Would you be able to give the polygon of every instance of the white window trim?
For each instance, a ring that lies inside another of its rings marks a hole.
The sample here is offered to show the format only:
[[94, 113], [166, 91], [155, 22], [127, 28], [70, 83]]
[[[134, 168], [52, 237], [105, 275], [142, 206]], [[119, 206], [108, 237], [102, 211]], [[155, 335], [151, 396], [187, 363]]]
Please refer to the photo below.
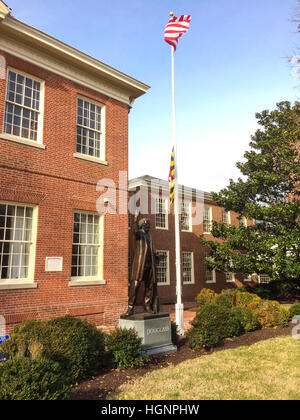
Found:
[[170, 284], [170, 271], [169, 254], [169, 250], [158, 250], [155, 252], [163, 252], [167, 253], [167, 266], [166, 279], [167, 279], [166, 283], [162, 283], [158, 282], [158, 286], [169, 286]]
[[[1, 138], [30, 146], [32, 146], [43, 149], [47, 148], [43, 144], [44, 120], [44, 109], [45, 87], [45, 81], [37, 77], [30, 74], [17, 69], [11, 67], [7, 67], [6, 78], [6, 83], [4, 105], [5, 105], [7, 101], [8, 75], [9, 71], [11, 71], [21, 75], [29, 78], [40, 83], [41, 88], [40, 93], [40, 110], [35, 112], [38, 112], [38, 124], [37, 139], [36, 141], [28, 139], [23, 137], [10, 134], [4, 132], [5, 116], [5, 109], [4, 109], [2, 129]], [[22, 105], [18, 105], [22, 108]]]
[[[212, 207], [210, 206], [204, 206], [204, 213], [205, 211], [205, 207], [209, 208], [209, 218], [210, 216], [209, 220], [211, 226], [213, 219], [212, 211]], [[211, 233], [211, 229], [209, 232], [204, 230], [204, 216], [203, 219], [203, 234], [205, 234], [210, 235]]]
[[[222, 223], [223, 223], [229, 226], [230, 224], [231, 226], [231, 212], [229, 211], [224, 210], [226, 209], [222, 209]], [[226, 224], [223, 220], [223, 213], [226, 213], [227, 217], [227, 221]]]
[[[216, 270], [214, 269], [210, 271], [212, 271], [213, 278], [212, 280], [208, 280], [205, 278], [206, 285], [207, 284], [215, 284], [216, 282]], [[207, 266], [206, 269], [207, 271]], [[206, 275], [206, 270], [205, 273]]]
[[76, 149], [77, 147], [77, 130], [78, 124], [77, 120], [78, 116], [78, 99], [88, 102], [97, 106], [101, 107], [101, 123], [100, 146], [100, 158], [81, 153], [75, 152], [74, 157], [83, 159], [89, 161], [102, 164], [104, 165], [108, 165], [108, 162], [106, 160], [106, 108], [105, 104], [82, 95], [78, 94], [76, 100]]
[[[90, 276], [86, 277], [82, 276], [76, 277], [71, 277], [69, 284], [69, 287], [76, 286], [98, 285], [107, 284], [103, 278], [103, 261], [104, 255], [103, 257], [104, 239], [104, 215], [99, 215], [99, 213], [80, 210], [74, 208], [73, 215], [77, 212], [83, 214], [91, 215], [91, 214], [99, 216], [99, 234], [98, 259], [98, 272], [97, 276]], [[73, 245], [74, 221], [73, 223], [72, 242], [72, 247]]]
[[[226, 282], [229, 283], [235, 283], [236, 279], [235, 278], [235, 273], [231, 272], [226, 272], [229, 273], [231, 274], [231, 278], [230, 281], [227, 277], [226, 279]], [[225, 272], [225, 277], [226, 275], [226, 274]]]
[[[154, 197], [155, 201], [155, 228], [158, 230], [169, 230], [169, 207], [168, 209], [169, 198], [162, 197], [156, 196]], [[165, 211], [166, 211], [165, 215], [165, 219], [166, 225], [165, 227], [161, 227], [157, 226], [156, 219], [156, 214], [157, 216], [156, 209], [156, 203], [158, 199], [166, 200], [165, 201]]]
[[36, 252], [37, 231], [38, 219], [38, 206], [30, 203], [25, 203], [6, 201], [1, 200], [0, 203], [1, 204], [16, 206], [22, 207], [23, 206], [31, 207], [33, 209], [32, 226], [32, 243], [30, 249], [28, 271], [28, 277], [19, 279], [0, 279], [0, 290], [6, 289], [17, 289], [36, 288], [37, 284], [34, 281], [35, 270]]
[[246, 282], [252, 282], [252, 275], [248, 275], [248, 276], [243, 278], [243, 281]]
[[194, 252], [187, 251], [183, 251], [182, 254], [185, 253], [190, 253], [191, 255], [191, 282], [187, 282], [183, 281], [183, 285], [193, 285], [195, 284], [194, 267]]
[[269, 281], [265, 282], [267, 281], [263, 281], [262, 283], [261, 278], [262, 275], [260, 274], [259, 276], [258, 274], [258, 278], [259, 284], [269, 284], [269, 283], [271, 280], [269, 275], [265, 274], [262, 274], [264, 275], [269, 277]]
[[188, 204], [189, 210], [188, 209], [189, 219], [189, 229], [183, 229], [181, 226], [181, 231], [184, 232], [192, 232], [192, 202], [182, 202], [181, 205], [184, 203], [184, 204]]

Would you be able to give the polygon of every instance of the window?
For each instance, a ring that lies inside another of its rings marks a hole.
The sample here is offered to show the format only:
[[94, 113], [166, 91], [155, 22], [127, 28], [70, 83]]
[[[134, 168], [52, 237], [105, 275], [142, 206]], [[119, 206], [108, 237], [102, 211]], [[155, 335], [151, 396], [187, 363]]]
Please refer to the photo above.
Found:
[[181, 202], [181, 230], [186, 231], [190, 231], [192, 230], [191, 213], [191, 203], [183, 202]]
[[42, 117], [43, 95], [43, 88], [44, 84], [42, 81], [18, 71], [10, 70], [9, 69], [7, 79], [7, 86], [4, 121], [4, 133], [21, 138], [40, 143], [42, 143]]
[[228, 211], [222, 210], [222, 223], [228, 225], [230, 225], [230, 212]]
[[77, 102], [77, 133], [76, 152], [80, 154], [89, 156], [101, 160], [105, 161], [105, 149], [103, 129], [104, 124], [103, 123], [104, 106], [90, 100], [78, 97]]
[[240, 220], [240, 226], [243, 226], [247, 228], [248, 224], [247, 222], [247, 218], [244, 216], [242, 216]]
[[193, 257], [193, 253], [191, 252], [183, 252], [182, 255], [182, 263], [183, 279], [183, 283], [186, 284], [193, 284], [194, 282], [194, 276]]
[[245, 282], [251, 282], [252, 280], [252, 275], [244, 275], [243, 280]]
[[36, 208], [28, 205], [14, 204], [0, 202], [0, 279], [6, 282], [24, 280], [33, 282], [36, 230]]
[[216, 283], [216, 274], [215, 270], [211, 270], [206, 267], [205, 273], [205, 277], [206, 283]]
[[82, 212], [75, 212], [74, 215], [73, 240], [72, 255], [72, 272], [71, 270], [72, 279], [79, 279], [86, 278], [100, 280], [101, 275], [100, 268], [101, 245], [100, 240], [100, 217], [99, 215]]
[[160, 257], [159, 265], [158, 263], [157, 266], [157, 281], [159, 285], [168, 285], [170, 284], [169, 271], [169, 252], [167, 251], [157, 251], [157, 252]]
[[259, 274], [259, 283], [264, 284], [268, 284], [270, 281], [271, 280], [269, 275], [265, 274], [261, 274], [260, 276]]
[[212, 225], [212, 208], [210, 207], [205, 206], [204, 209], [204, 216], [203, 225], [204, 233], [209, 234], [211, 233]]
[[167, 203], [168, 199], [160, 197], [157, 197], [155, 203], [156, 203], [156, 207], [155, 218], [156, 228], [161, 229], [168, 229], [168, 218]]
[[225, 272], [225, 276], [226, 282], [235, 282], [235, 274], [232, 272]]

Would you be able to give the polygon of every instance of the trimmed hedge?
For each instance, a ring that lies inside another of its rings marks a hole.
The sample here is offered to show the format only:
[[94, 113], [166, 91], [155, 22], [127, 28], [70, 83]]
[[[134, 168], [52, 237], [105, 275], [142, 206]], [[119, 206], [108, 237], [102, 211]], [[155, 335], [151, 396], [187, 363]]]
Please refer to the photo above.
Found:
[[294, 318], [293, 317], [298, 315], [299, 317], [300, 315], [300, 302], [298, 303], [296, 303], [290, 307], [289, 311], [290, 315], [290, 318]]
[[288, 325], [290, 317], [289, 311], [283, 307], [276, 301], [260, 300], [262, 301], [256, 302], [254, 301], [248, 305], [248, 306], [258, 318], [260, 324], [262, 328], [284, 327]]
[[261, 329], [261, 326], [258, 318], [256, 314], [250, 309], [246, 307], [237, 307], [233, 309], [233, 310], [235, 314], [238, 318], [242, 326], [243, 330], [243, 332], [250, 332]]
[[60, 318], [54, 318], [47, 321], [40, 321], [32, 320], [16, 326], [10, 336], [10, 340], [3, 343], [1, 347], [1, 352], [10, 360], [19, 357], [27, 357], [33, 359], [42, 357], [59, 363], [62, 369], [71, 382], [82, 379], [103, 366], [104, 362], [105, 349], [104, 334], [98, 330], [94, 325], [86, 321], [68, 316]]
[[223, 339], [239, 335], [243, 331], [242, 326], [237, 315], [230, 309], [216, 304], [206, 304], [200, 308], [192, 322], [193, 328], [188, 331], [187, 336], [187, 342], [188, 346], [195, 350], [202, 348], [206, 348], [208, 349], [215, 346]]
[[63, 375], [59, 364], [43, 358], [31, 359], [23, 357], [8, 361], [5, 363], [0, 363], [0, 400], [71, 400], [71, 390], [67, 379]]
[[133, 329], [127, 329], [117, 328], [106, 336], [106, 345], [109, 352], [111, 356], [113, 367], [117, 369], [125, 369], [131, 367], [144, 366], [149, 360], [149, 358], [142, 348], [142, 339], [138, 337], [137, 332]]
[[199, 306], [203, 306], [208, 303], [214, 303], [217, 296], [218, 296], [217, 293], [210, 289], [203, 288], [197, 296], [196, 298], [196, 302], [197, 302]]

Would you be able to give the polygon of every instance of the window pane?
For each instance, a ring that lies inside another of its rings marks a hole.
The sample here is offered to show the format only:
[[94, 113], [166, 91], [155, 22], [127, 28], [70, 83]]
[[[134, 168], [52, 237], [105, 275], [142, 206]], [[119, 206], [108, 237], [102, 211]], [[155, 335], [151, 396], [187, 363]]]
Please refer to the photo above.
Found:
[[28, 207], [7, 205], [2, 204], [0, 207], [0, 279], [19, 279], [28, 277], [29, 259], [30, 255], [32, 231], [32, 221], [33, 209]]

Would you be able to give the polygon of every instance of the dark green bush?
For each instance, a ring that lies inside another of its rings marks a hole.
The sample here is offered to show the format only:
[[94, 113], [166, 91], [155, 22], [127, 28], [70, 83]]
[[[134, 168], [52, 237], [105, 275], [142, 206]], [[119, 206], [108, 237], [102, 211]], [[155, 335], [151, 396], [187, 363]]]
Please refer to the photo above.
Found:
[[109, 352], [111, 356], [112, 360], [113, 367], [117, 369], [125, 369], [131, 367], [144, 366], [149, 360], [149, 358], [143, 350], [142, 347], [142, 339], [138, 337], [137, 332], [133, 329], [127, 329], [117, 328], [106, 336], [106, 345]]
[[41, 357], [60, 363], [61, 366], [69, 380], [73, 381], [81, 379], [102, 367], [104, 362], [105, 347], [104, 334], [98, 330], [94, 325], [86, 321], [68, 316], [60, 318], [54, 318], [47, 321], [28, 321], [15, 327], [11, 335], [10, 339], [1, 346], [1, 352], [5, 354], [8, 359], [13, 359], [16, 357], [28, 357], [34, 359]]
[[290, 307], [289, 311], [290, 315], [290, 318], [294, 318], [292, 317], [299, 315], [300, 317], [300, 302], [298, 303], [296, 303]]
[[215, 302], [218, 306], [219, 305], [223, 306], [229, 309], [233, 308], [235, 305], [237, 291], [235, 290], [224, 290], [223, 292], [216, 297]]
[[243, 288], [243, 292], [244, 291], [258, 295], [260, 298], [268, 300], [284, 300], [288, 301], [293, 300], [300, 297], [300, 285], [299, 280], [285, 280], [277, 281], [279, 280], [274, 280], [267, 284], [259, 284], [253, 287], [247, 287]]
[[[200, 308], [192, 322], [193, 328], [188, 332], [187, 339], [187, 344], [194, 349], [201, 347], [206, 348], [210, 348], [214, 346], [223, 339], [239, 335], [242, 331], [242, 326], [236, 314], [232, 310], [217, 304], [207, 304]], [[197, 339], [199, 339], [199, 343], [197, 343]]]
[[67, 380], [64, 376], [59, 364], [43, 358], [34, 359], [26, 358], [17, 358], [0, 364], [0, 400], [71, 400], [71, 390]]
[[244, 332], [249, 332], [257, 330], [261, 328], [257, 315], [250, 309], [246, 307], [237, 307], [233, 309], [233, 310], [235, 314], [238, 318], [242, 327]]

